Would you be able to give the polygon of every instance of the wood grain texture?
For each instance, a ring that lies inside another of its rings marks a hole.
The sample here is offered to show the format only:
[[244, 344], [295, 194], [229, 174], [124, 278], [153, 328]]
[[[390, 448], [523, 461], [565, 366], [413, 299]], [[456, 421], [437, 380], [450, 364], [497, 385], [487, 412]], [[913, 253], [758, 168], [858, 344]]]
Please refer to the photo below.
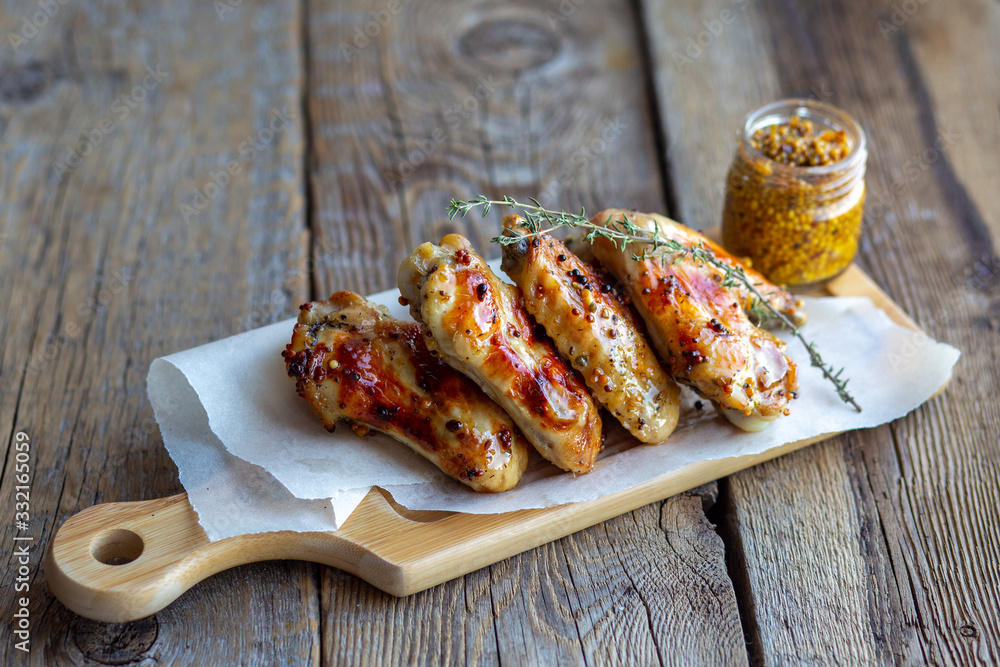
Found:
[[735, 151], [737, 131], [748, 112], [775, 98], [779, 78], [770, 54], [772, 20], [761, 12], [753, 10], [753, 0], [716, 0], [708, 3], [685, 0], [677, 3], [639, 2], [651, 54], [653, 82], [665, 139], [668, 180], [673, 197], [674, 218], [696, 229], [707, 229], [720, 225], [726, 172]]
[[[19, 430], [31, 437], [30, 609], [32, 625], [31, 654], [15, 653], [9, 624], [15, 601], [13, 555], [7, 547], [0, 582], [0, 664], [196, 663], [200, 662], [269, 664], [307, 660], [318, 648], [316, 567], [306, 564], [249, 567], [222, 575], [183, 598], [166, 613], [137, 625], [108, 626], [82, 621], [53, 600], [39, 567], [43, 551], [58, 524], [69, 515], [101, 501], [153, 499], [181, 491], [177, 473], [161, 443], [145, 394], [145, 373], [152, 358], [249, 328], [248, 314], [269, 321], [285, 316], [306, 294], [305, 284], [287, 284], [288, 272], [303, 255], [303, 146], [300, 124], [294, 123], [261, 144], [251, 160], [240, 154], [239, 144], [268, 125], [271, 108], [297, 110], [302, 81], [299, 15], [294, 6], [247, 1], [221, 21], [211, 3], [54, 3], [55, 13], [16, 47], [10, 40], [41, 7], [9, 2], [0, 13], [0, 126], [4, 151], [0, 155], [0, 283], [2, 347], [0, 405], [5, 467], [0, 491], [3, 543], [13, 545], [13, 436]], [[207, 186], [234, 158], [242, 168], [225, 186]], [[203, 210], [186, 220], [181, 205], [193, 203], [196, 188], [208, 193]]]
[[[624, 205], [664, 211], [655, 126], [650, 115], [640, 33], [633, 8], [626, 3], [403, 3], [402, 11], [374, 24], [368, 3], [350, 1], [335, 8], [309, 3], [309, 105], [312, 133], [313, 252], [317, 296], [345, 288], [368, 292], [393, 287], [398, 263], [417, 244], [455, 230], [467, 235], [487, 257], [499, 254], [487, 242], [499, 227], [499, 217], [448, 221], [444, 210], [451, 197], [468, 198], [478, 193], [538, 196], [546, 204], [566, 207]], [[323, 662], [334, 665], [354, 657], [371, 664], [387, 654], [406, 662], [638, 662], [674, 662], [679, 652], [711, 661], [745, 662], [746, 657], [722, 551], [705, 533], [708, 524], [698, 504], [674, 499], [662, 511], [678, 517], [670, 532], [673, 548], [664, 548], [667, 533], [660, 525], [660, 504], [580, 533], [401, 601], [388, 597], [355, 579], [332, 570], [324, 570]], [[706, 581], [681, 598], [670, 595], [690, 580], [693, 562]], [[706, 634], [677, 632], [684, 625], [705, 627]], [[630, 547], [616, 559], [609, 557], [626, 542]]]
[[714, 502], [714, 484], [645, 507], [432, 589], [404, 598], [393, 597], [342, 571], [330, 569], [322, 605], [327, 611], [323, 634], [324, 663], [380, 664], [386, 655], [406, 664], [439, 661], [445, 663], [498, 664], [509, 661], [519, 664], [679, 664], [709, 660], [715, 663], [746, 664], [746, 654], [738, 619], [731, 612], [732, 585], [719, 563], [724, 558], [722, 542], [705, 517], [704, 506]]
[[[347, 288], [367, 293], [395, 287], [398, 263], [418, 244], [456, 230], [466, 235], [489, 258], [499, 254], [488, 242], [499, 228], [499, 212], [480, 224], [478, 217], [448, 222], [445, 209], [452, 197], [467, 198], [479, 193], [537, 196], [546, 204], [590, 207], [611, 202], [663, 210], [654, 133], [650, 118], [635, 19], [625, 2], [605, 7], [582, 5], [562, 15], [558, 3], [501, 5], [493, 3], [407, 3], [380, 28], [365, 2], [351, 2], [333, 9], [321, 4], [310, 7], [310, 113], [312, 132], [311, 177], [318, 293]], [[366, 30], [377, 35], [366, 41], [357, 37]]]
[[[865, 126], [873, 146], [869, 162], [867, 215], [860, 262], [930, 335], [955, 345], [964, 352], [949, 392], [889, 426], [856, 433], [736, 475], [722, 483], [722, 519], [753, 660], [767, 664], [799, 661], [962, 664], [995, 662], [1000, 654], [1000, 627], [997, 622], [1000, 546], [997, 542], [1000, 468], [1000, 360], [997, 356], [998, 272], [995, 243], [1000, 228], [995, 183], [998, 148], [996, 50], [1000, 11], [995, 3], [968, 1], [942, 7], [917, 2], [908, 14], [898, 4], [752, 2], [682, 71], [671, 69], [670, 50], [733, 4], [726, 2], [674, 4], [669, 12], [656, 3], [645, 3], [658, 64], [658, 92], [671, 148], [670, 173], [676, 184], [700, 178], [701, 165], [679, 159], [703, 151], [710, 155], [709, 172], [723, 174], [729, 156], [703, 145], [733, 144], [682, 131], [692, 115], [709, 128], [739, 120], [731, 104], [717, 104], [741, 85], [760, 88], [743, 98], [747, 112], [759, 101], [799, 95], [819, 97], [851, 111]], [[679, 210], [698, 224], [712, 215], [681, 186], [675, 185]]]
[[[5, 449], [0, 497], [12, 498], [12, 438], [19, 429], [32, 436], [32, 655], [14, 655], [7, 622], [0, 625], [0, 663], [65, 664], [404, 662], [743, 663], [824, 662], [971, 664], [1000, 662], [1000, 514], [997, 509], [1000, 474], [1000, 272], [997, 260], [1000, 6], [986, 0], [952, 2], [811, 3], [789, 0], [681, 2], [597, 3], [400, 3], [327, 5], [226, 0], [220, 3], [61, 3], [36, 31], [24, 30], [39, 4], [5, 3], [0, 14], [0, 418]], [[397, 262], [417, 242], [459, 229], [483, 247], [500, 220], [447, 222], [442, 211], [449, 197], [488, 194], [540, 195], [546, 205], [664, 209], [697, 228], [717, 223], [736, 123], [757, 104], [791, 94], [818, 97], [853, 111], [871, 135], [868, 219], [859, 262], [926, 331], [964, 350], [950, 392], [892, 425], [848, 436], [726, 479], [709, 523], [712, 490], [657, 503], [410, 598], [397, 600], [340, 571], [296, 563], [252, 564], [211, 578], [151, 619], [129, 624], [98, 624], [70, 614], [51, 598], [39, 567], [43, 547], [63, 518], [93, 503], [161, 497], [181, 490], [145, 400], [144, 377], [151, 358], [285, 317], [300, 302], [342, 287], [368, 292], [392, 286]], [[212, 183], [247, 138], [259, 145], [227, 186]], [[272, 109], [298, 108], [306, 105], [289, 126], [260, 144]], [[7, 552], [0, 612], [13, 610], [14, 557]], [[748, 647], [744, 647], [719, 535], [737, 588]], [[13, 503], [4, 503], [0, 538], [11, 545]], [[170, 75], [138, 92], [149, 66]], [[202, 210], [184, 219], [196, 189], [205, 194]]]

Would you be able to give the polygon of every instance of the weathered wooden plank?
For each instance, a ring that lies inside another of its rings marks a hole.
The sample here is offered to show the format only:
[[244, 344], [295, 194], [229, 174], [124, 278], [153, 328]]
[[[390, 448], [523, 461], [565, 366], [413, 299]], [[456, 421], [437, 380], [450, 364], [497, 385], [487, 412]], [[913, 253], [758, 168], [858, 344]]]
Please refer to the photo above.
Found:
[[[996, 212], [995, 175], [1000, 138], [996, 120], [996, 37], [1000, 29], [1000, 10], [992, 3], [970, 1], [935, 8], [931, 3], [720, 3], [675, 3], [668, 14], [655, 3], [645, 4], [658, 64], [656, 82], [670, 141], [670, 172], [676, 183], [724, 174], [740, 114], [760, 102], [796, 95], [819, 97], [852, 111], [867, 129], [873, 146], [869, 163], [867, 224], [860, 262], [931, 335], [960, 347], [964, 354], [949, 392], [893, 425], [856, 433], [733, 476], [723, 484], [723, 515], [735, 570], [747, 573], [738, 586], [753, 657], [769, 664], [817, 658], [824, 662], [927, 662], [957, 664], [997, 661], [1000, 650], [997, 573], [1000, 569], [997, 504], [1000, 473], [1000, 417], [995, 399], [1000, 378], [997, 350], [998, 277], [995, 244], [1000, 225]], [[736, 12], [691, 63], [674, 67], [671, 53], [728, 10]], [[713, 192], [710, 210], [691, 200], [690, 189], [675, 184], [679, 210], [699, 226], [717, 221], [721, 191]], [[679, 159], [699, 152], [710, 156], [707, 167]], [[727, 102], [731, 89], [741, 91], [742, 112]], [[711, 133], [677, 131], [693, 123], [702, 123]]]
[[[308, 293], [304, 282], [287, 280], [304, 258], [303, 145], [299, 94], [302, 84], [300, 16], [296, 3], [247, 2], [220, 16], [210, 3], [92, 3], [80, 5], [8, 3], [0, 15], [0, 112], [3, 147], [0, 163], [1, 300], [0, 419], [6, 463], [0, 490], [3, 544], [11, 545], [14, 531], [14, 433], [23, 430], [31, 441], [30, 593], [15, 592], [16, 565], [8, 545], [1, 579], [0, 664], [122, 664], [133, 661], [216, 664], [305, 662], [318, 655], [316, 567], [304, 564], [254, 566], [219, 575], [154, 618], [126, 626], [96, 624], [72, 615], [53, 599], [38, 568], [47, 542], [62, 519], [96, 502], [155, 498], [181, 491], [176, 471], [162, 446], [145, 394], [145, 371], [154, 357], [249, 328], [248, 312], [266, 322], [287, 315]], [[17, 596], [29, 598], [31, 654], [17, 652], [9, 634]], [[287, 107], [293, 116], [283, 127], [267, 125]]]
[[[459, 229], [487, 254], [498, 254], [487, 242], [498, 227], [499, 214], [483, 225], [472, 220], [448, 222], [444, 211], [450, 198], [484, 193], [540, 196], [545, 203], [594, 206], [599, 202], [632, 202], [659, 208], [663, 206], [637, 39], [627, 6], [600, 8], [581, 6], [563, 16], [557, 3], [537, 7], [401, 7], [399, 13], [377, 18], [364, 3], [331, 10], [319, 6], [311, 9], [310, 96], [314, 151], [312, 172], [319, 292], [346, 286], [369, 292], [394, 286], [397, 264], [416, 244]], [[363, 41], [366, 30], [375, 36]]]
[[[311, 174], [317, 295], [349, 287], [363, 292], [394, 287], [397, 264], [417, 244], [456, 230], [468, 235], [485, 255], [498, 254], [488, 243], [500, 219], [447, 221], [444, 210], [449, 199], [482, 193], [540, 197], [544, 203], [568, 207], [620, 205], [665, 209], [636, 18], [627, 2], [512, 6], [402, 3], [396, 13], [351, 1], [334, 9], [316, 2], [309, 5], [309, 107], [312, 124]], [[356, 579], [333, 570], [323, 570], [323, 662], [334, 665], [353, 657], [372, 664], [387, 655], [405, 662], [564, 663], [675, 662], [681, 656], [706, 662], [746, 662], [746, 653], [720, 543], [697, 500], [684, 496], [643, 509], [404, 600], [389, 598]]]
[[771, 27], [767, 16], [753, 10], [754, 3], [749, 0], [716, 0], [712, 2], [640, 3], [653, 64], [653, 81], [665, 138], [668, 181], [674, 195], [672, 205], [677, 219], [694, 228], [707, 229], [720, 224], [726, 171], [733, 155], [736, 133], [743, 117], [754, 108], [774, 99], [778, 89], [778, 73], [770, 55]]
[[[346, 573], [331, 569], [323, 585], [323, 649], [326, 663], [378, 664], [391, 655], [394, 661], [491, 664], [509, 661], [519, 664], [626, 664], [647, 663], [684, 664], [709, 660], [714, 663], [745, 664], [747, 657], [739, 621], [732, 609], [732, 585], [724, 568], [724, 545], [705, 516], [703, 506], [714, 502], [714, 484], [652, 505], [408, 598], [395, 598]], [[706, 646], [705, 637], [712, 637], [713, 645]]]
[[[604, 523], [605, 535], [583, 532], [578, 538], [586, 548], [576, 550], [579, 556], [570, 558], [572, 581], [577, 591], [595, 591], [585, 598], [589, 604], [585, 615], [579, 614], [577, 622], [586, 640], [588, 660], [592, 655], [596, 664], [637, 664], [655, 650], [664, 664], [746, 664], [747, 655], [740, 625], [731, 612], [732, 582], [718, 564], [725, 557], [724, 544], [703, 512], [715, 502], [717, 487], [714, 483]], [[624, 614], [613, 609], [635, 595], [644, 603], [643, 607]], [[659, 596], [675, 601], [668, 606], [658, 601]], [[714, 644], [707, 648], [705, 638], [710, 636]], [[655, 647], [644, 647], [650, 641], [657, 642]]]

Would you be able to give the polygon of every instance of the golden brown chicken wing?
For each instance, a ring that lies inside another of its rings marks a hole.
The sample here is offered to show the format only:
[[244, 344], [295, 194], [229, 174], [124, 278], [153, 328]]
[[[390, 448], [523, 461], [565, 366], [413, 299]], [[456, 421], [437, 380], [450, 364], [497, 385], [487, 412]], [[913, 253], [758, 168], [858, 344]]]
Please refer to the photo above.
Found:
[[579, 375], [560, 358], [552, 344], [536, 326], [524, 308], [521, 291], [499, 279], [463, 236], [447, 235], [438, 246], [424, 242], [400, 265], [398, 282], [401, 293], [409, 303], [412, 315], [426, 325], [429, 335], [428, 344], [449, 364], [469, 376], [505, 409], [536, 449], [548, 460], [563, 469], [578, 473], [590, 472], [600, 449], [601, 424], [597, 407]]
[[679, 387], [660, 366], [631, 309], [616, 297], [608, 280], [590, 265], [583, 262], [560, 241], [548, 235], [527, 239], [522, 217], [511, 215], [503, 220], [505, 234], [520, 240], [504, 247], [502, 268], [522, 291], [527, 309], [544, 328], [560, 352], [580, 372], [595, 398], [639, 440], [648, 443], [659, 443], [666, 439], [676, 426], [679, 415]]
[[[672, 376], [714, 402], [723, 415], [744, 430], [762, 430], [770, 421], [787, 412], [787, 404], [797, 390], [796, 365], [784, 354], [785, 344], [768, 332], [753, 325], [745, 309], [751, 307], [752, 295], [744, 287], [724, 287], [724, 274], [720, 269], [685, 256], [673, 262], [656, 259], [633, 259], [639, 248], [634, 245], [623, 251], [607, 239], [597, 238], [594, 244], [594, 254], [604, 266], [627, 286], [636, 307], [648, 326], [651, 340], [660, 354], [669, 364]], [[639, 227], [691, 247], [701, 244], [713, 250], [720, 259], [734, 266], [742, 266], [739, 261], [698, 233], [663, 216], [614, 210], [599, 212], [591, 221], [602, 225], [623, 217]], [[805, 322], [805, 312], [792, 296], [748, 267], [743, 267], [755, 287], [779, 310], [798, 323]]]
[[504, 491], [516, 485], [528, 464], [529, 448], [522, 434], [504, 411], [467, 378], [438, 359], [426, 347], [420, 324], [392, 319], [387, 310], [349, 291], [340, 291], [325, 300], [302, 305], [291, 342], [283, 353], [289, 375], [296, 380], [297, 392], [306, 399], [330, 431], [338, 420], [348, 420], [361, 435], [374, 428], [403, 442], [451, 476], [478, 491]]

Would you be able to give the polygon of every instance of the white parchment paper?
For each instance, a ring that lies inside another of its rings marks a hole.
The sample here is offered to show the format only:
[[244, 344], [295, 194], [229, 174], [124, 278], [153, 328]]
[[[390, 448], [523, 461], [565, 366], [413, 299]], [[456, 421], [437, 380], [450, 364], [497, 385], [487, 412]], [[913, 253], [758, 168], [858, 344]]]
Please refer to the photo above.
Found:
[[[812, 436], [879, 425], [905, 415], [927, 400], [947, 381], [960, 354], [956, 349], [895, 324], [866, 298], [805, 299], [810, 319], [803, 332], [835, 367], [845, 367], [851, 390], [865, 410], [860, 414], [842, 402], [817, 369], [811, 367], [802, 344], [791, 340], [788, 352], [800, 369], [800, 397], [791, 403], [791, 413], [760, 433], [743, 433], [718, 416], [708, 404], [697, 410], [694, 396], [686, 391], [680, 426], [664, 444], [640, 445], [604, 412], [607, 445], [592, 473], [580, 477], [560, 471], [536, 455], [517, 488], [500, 494], [478, 494], [450, 478], [403, 445], [382, 434], [359, 439], [346, 425], [328, 434], [304, 400], [297, 396], [280, 354], [292, 335], [292, 319], [155, 360], [148, 375], [148, 392], [165, 443], [201, 523], [212, 541], [239, 534], [282, 530], [325, 531], [339, 527], [374, 485], [381, 487], [407, 508], [493, 513], [587, 501], [639, 484], [691, 463], [757, 453]], [[409, 318], [395, 290], [369, 297], [386, 306], [398, 317]]]

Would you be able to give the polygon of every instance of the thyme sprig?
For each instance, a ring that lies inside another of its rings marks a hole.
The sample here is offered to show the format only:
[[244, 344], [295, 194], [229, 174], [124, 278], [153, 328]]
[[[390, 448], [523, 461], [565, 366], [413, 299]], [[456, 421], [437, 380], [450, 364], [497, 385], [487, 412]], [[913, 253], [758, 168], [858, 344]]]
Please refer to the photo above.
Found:
[[452, 200], [447, 209], [450, 219], [460, 215], [464, 218], [472, 209], [481, 208], [484, 216], [488, 215], [493, 206], [506, 206], [519, 209], [524, 221], [523, 226], [529, 233], [520, 236], [500, 235], [491, 240], [501, 245], [510, 245], [525, 237], [539, 237], [561, 227], [585, 230], [583, 239], [592, 244], [597, 238], [607, 239], [623, 252], [633, 246], [641, 246], [641, 252], [632, 255], [636, 261], [658, 259], [662, 264], [675, 263], [687, 257], [697, 262], [713, 266], [722, 273], [724, 287], [744, 287], [751, 295], [750, 314], [757, 322], [776, 321], [789, 330], [792, 336], [799, 340], [808, 352], [811, 365], [821, 370], [825, 378], [834, 385], [841, 400], [855, 408], [859, 413], [863, 410], [846, 388], [850, 379], [843, 377], [844, 368], [836, 370], [824, 361], [815, 344], [807, 340], [791, 320], [767, 300], [741, 267], [732, 265], [718, 258], [710, 248], [701, 243], [688, 246], [660, 234], [658, 223], [652, 232], [636, 225], [623, 216], [619, 219], [609, 218], [603, 226], [589, 220], [584, 209], [578, 214], [546, 209], [535, 198], [529, 198], [530, 204], [522, 203], [509, 196], [496, 201], [481, 195], [470, 201]]

